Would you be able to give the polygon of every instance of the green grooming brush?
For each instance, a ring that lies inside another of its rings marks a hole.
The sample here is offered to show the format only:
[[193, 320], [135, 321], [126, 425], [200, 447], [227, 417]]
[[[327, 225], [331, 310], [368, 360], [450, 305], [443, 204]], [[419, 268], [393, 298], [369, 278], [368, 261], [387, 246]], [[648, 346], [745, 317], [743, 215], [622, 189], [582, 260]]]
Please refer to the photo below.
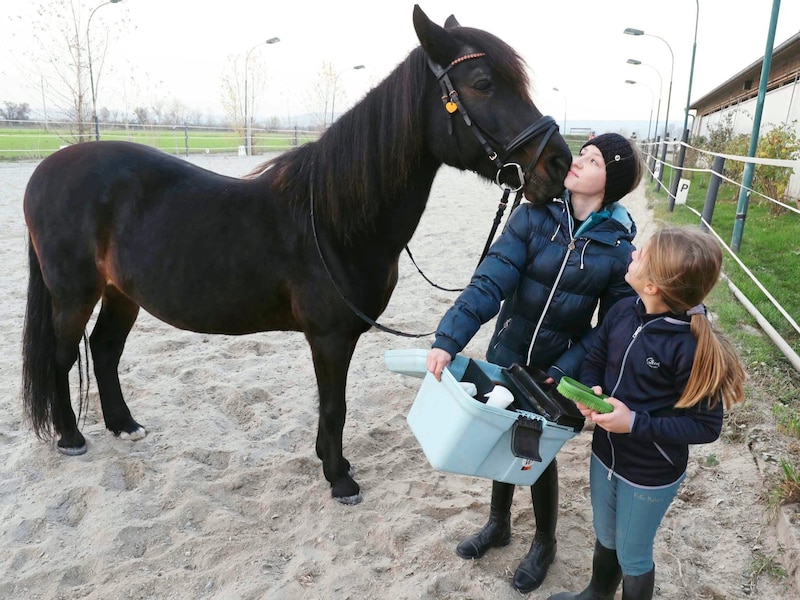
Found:
[[600, 413], [608, 413], [613, 411], [613, 405], [603, 400], [609, 396], [604, 394], [600, 396], [596, 395], [591, 388], [569, 377], [563, 376], [557, 387], [557, 391], [562, 395], [576, 402], [579, 402], [592, 409]]

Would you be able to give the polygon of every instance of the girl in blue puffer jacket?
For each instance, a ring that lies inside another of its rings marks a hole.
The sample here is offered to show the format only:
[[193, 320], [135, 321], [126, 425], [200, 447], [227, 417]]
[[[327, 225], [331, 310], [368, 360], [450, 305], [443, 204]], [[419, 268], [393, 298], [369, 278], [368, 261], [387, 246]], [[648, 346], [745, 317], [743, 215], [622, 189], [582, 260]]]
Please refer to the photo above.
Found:
[[744, 372], [730, 343], [712, 329], [702, 302], [719, 278], [722, 257], [718, 242], [708, 234], [692, 229], [673, 229], [656, 232], [639, 252], [635, 250], [626, 279], [639, 296], [618, 302], [608, 314], [581, 369], [581, 380], [599, 393], [606, 389], [614, 411], [602, 415], [578, 403], [583, 415], [597, 423], [593, 434], [590, 483], [596, 538], [591, 583], [581, 593], [558, 593], [549, 600], [612, 599], [621, 579], [623, 583], [623, 600], [652, 600], [654, 585], [653, 543], [659, 524], [685, 476], [689, 444], [711, 443], [720, 436], [724, 408], [743, 400]]
[[[505, 228], [475, 272], [469, 284], [441, 320], [426, 365], [438, 380], [444, 367], [463, 349], [483, 324], [500, 312], [486, 359], [505, 368], [515, 363], [547, 371], [557, 381], [563, 375], [576, 376], [592, 335], [592, 318], [599, 305], [599, 321], [618, 300], [634, 294], [625, 277], [636, 229], [628, 211], [616, 202], [636, 187], [641, 179], [642, 163], [637, 149], [625, 138], [613, 132], [594, 137], [581, 148], [564, 182], [566, 194], [544, 205], [522, 204], [512, 213]], [[555, 555], [558, 502], [557, 464], [554, 459], [531, 488], [537, 530], [529, 551], [514, 573], [513, 586], [523, 593], [539, 588]], [[508, 545], [511, 537], [510, 512], [515, 485], [493, 481], [489, 520], [481, 531], [464, 539], [455, 550], [463, 559], [480, 559], [489, 548]]]

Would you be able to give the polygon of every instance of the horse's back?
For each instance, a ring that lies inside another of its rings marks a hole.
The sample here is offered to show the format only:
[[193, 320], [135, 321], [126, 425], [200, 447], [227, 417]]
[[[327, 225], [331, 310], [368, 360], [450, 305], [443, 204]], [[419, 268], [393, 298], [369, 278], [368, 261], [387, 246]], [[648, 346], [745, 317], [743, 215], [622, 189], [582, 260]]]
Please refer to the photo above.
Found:
[[42, 162], [31, 177], [25, 196], [25, 219], [47, 283], [56, 296], [74, 293], [75, 288], [87, 289], [86, 298], [93, 298], [110, 284], [152, 314], [177, 327], [199, 331], [240, 333], [271, 328], [296, 328], [293, 319], [287, 315], [285, 293], [300, 236], [291, 212], [275, 208], [268, 178], [242, 179], [223, 176], [146, 146], [120, 142], [95, 142], [61, 150]]
[[44, 159], [35, 170], [30, 179], [25, 194], [26, 213], [36, 209], [36, 203], [46, 201], [48, 205], [73, 200], [77, 196], [83, 195], [81, 202], [91, 201], [96, 194], [115, 186], [133, 183], [139, 189], [156, 184], [161, 185], [171, 177], [178, 177], [193, 173], [195, 177], [204, 172], [209, 177], [222, 177], [190, 164], [184, 160], [148, 146], [129, 142], [108, 141], [79, 144], [66, 147]]

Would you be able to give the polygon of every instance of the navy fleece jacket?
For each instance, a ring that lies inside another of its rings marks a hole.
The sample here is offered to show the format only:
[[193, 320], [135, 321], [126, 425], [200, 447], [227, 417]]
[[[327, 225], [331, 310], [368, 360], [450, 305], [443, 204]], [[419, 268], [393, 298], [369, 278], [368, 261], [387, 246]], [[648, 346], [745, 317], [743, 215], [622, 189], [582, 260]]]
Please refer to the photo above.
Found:
[[620, 301], [609, 311], [581, 368], [580, 380], [588, 386], [600, 385], [604, 392], [622, 401], [635, 415], [631, 432], [627, 434], [614, 434], [597, 425], [593, 435], [592, 450], [596, 457], [615, 475], [635, 485], [656, 487], [675, 483], [686, 470], [690, 444], [710, 443], [720, 436], [723, 418], [723, 405], [718, 401], [713, 408], [707, 399], [690, 408], [682, 409], [674, 408], [684, 389], [691, 373], [696, 347], [688, 316], [669, 313], [647, 314], [640, 299], [636, 297]]

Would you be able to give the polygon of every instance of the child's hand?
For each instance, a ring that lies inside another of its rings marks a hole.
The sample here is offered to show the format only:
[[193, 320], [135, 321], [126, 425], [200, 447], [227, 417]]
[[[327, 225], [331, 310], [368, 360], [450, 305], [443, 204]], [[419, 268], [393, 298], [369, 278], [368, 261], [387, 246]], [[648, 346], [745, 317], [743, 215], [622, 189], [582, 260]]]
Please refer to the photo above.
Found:
[[450, 364], [451, 360], [451, 355], [446, 351], [438, 348], [434, 348], [429, 351], [426, 362], [426, 366], [429, 372], [433, 374], [438, 381], [441, 381], [441, 376], [442, 370]]
[[[600, 414], [580, 402], [576, 402], [576, 406], [584, 417], [593, 420], [593, 414]], [[602, 386], [596, 385], [591, 388], [594, 393], [598, 396], [602, 395]]]
[[613, 405], [614, 409], [612, 412], [603, 414], [595, 411], [590, 411], [590, 419], [607, 431], [621, 434], [630, 432], [630, 424], [631, 412], [625, 404], [614, 397], [610, 397], [605, 400]]

